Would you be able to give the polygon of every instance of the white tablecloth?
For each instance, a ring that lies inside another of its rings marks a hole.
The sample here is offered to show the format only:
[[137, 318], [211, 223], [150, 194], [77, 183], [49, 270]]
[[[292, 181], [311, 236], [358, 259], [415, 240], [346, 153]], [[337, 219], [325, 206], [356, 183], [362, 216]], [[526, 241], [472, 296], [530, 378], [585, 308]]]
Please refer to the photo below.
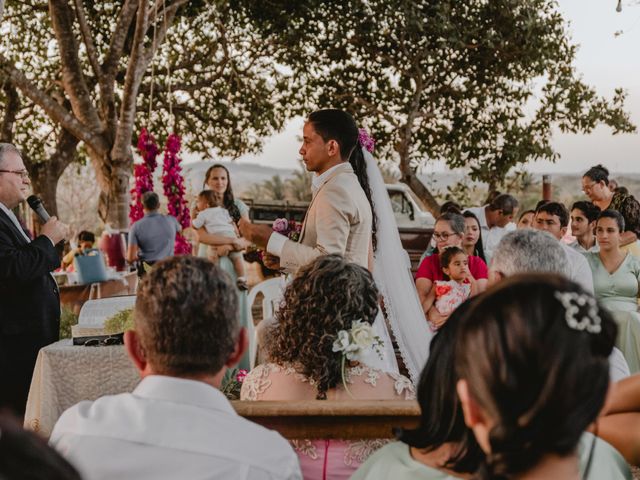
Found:
[[60, 416], [66, 409], [83, 400], [94, 400], [101, 396], [132, 391], [140, 380], [139, 376], [122, 345], [93, 347], [73, 346], [70, 338], [55, 343], [41, 349], [37, 358], [25, 412], [24, 426], [47, 437], [51, 434], [53, 427]]

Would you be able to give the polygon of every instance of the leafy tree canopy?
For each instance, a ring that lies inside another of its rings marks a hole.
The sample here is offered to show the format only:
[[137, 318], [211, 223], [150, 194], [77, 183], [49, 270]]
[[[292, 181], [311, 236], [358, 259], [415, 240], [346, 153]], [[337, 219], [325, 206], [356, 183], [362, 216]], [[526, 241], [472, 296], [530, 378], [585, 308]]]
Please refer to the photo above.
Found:
[[444, 160], [450, 168], [465, 167], [472, 179], [487, 182], [492, 189], [500, 187], [512, 167], [533, 160], [558, 160], [558, 155], [550, 144], [554, 129], [564, 132], [590, 132], [599, 124], [607, 124], [616, 133], [636, 131], [624, 109], [625, 93], [618, 88], [610, 99], [603, 98], [584, 82], [573, 66], [577, 49], [568, 36], [566, 23], [560, 14], [555, 0], [471, 0], [462, 2], [451, 0], [362, 0], [334, 1], [238, 0], [234, 7], [247, 12], [266, 38], [287, 46], [279, 52], [278, 60], [294, 69], [299, 88], [299, 102], [303, 110], [333, 106], [350, 110], [371, 130], [377, 141], [377, 156], [391, 158], [399, 162], [402, 178], [437, 212], [437, 202], [415, 175], [418, 168], [430, 160]]

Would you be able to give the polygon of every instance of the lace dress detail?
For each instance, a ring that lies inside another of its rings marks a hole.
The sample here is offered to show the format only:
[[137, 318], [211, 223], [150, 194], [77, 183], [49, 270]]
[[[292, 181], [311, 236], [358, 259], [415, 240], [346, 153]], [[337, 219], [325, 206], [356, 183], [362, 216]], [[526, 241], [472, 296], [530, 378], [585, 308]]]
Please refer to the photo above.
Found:
[[[322, 440], [303, 439], [299, 440], [291, 440], [290, 443], [300, 458], [301, 465], [305, 478], [317, 478], [318, 469], [322, 470], [327, 456], [331, 459], [339, 455], [338, 465], [334, 463], [328, 467], [327, 478], [348, 478], [358, 466], [364, 462], [370, 455], [390, 441], [386, 439], [358, 440]], [[406, 400], [415, 400], [415, 393], [414, 386], [408, 378], [400, 374], [384, 372], [361, 364], [345, 369], [345, 379], [348, 384], [353, 385], [357, 382], [367, 385], [371, 388], [392, 388], [394, 394]], [[283, 366], [272, 364], [262, 364], [252, 370], [244, 380], [241, 392], [241, 400], [259, 400], [272, 385], [270, 375], [278, 373], [294, 377], [297, 381], [311, 385], [315, 382], [296, 372], [292, 366]], [[379, 384], [383, 379], [387, 381], [392, 380], [391, 384]]]

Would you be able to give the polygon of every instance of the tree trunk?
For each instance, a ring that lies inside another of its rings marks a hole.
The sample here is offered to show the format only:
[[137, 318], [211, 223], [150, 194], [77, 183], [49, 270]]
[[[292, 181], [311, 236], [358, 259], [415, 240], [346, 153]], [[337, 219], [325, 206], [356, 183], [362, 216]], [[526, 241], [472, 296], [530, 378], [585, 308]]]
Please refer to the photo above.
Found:
[[[57, 199], [57, 188], [58, 182], [65, 169], [77, 159], [77, 151], [78, 139], [66, 130], [62, 129], [57, 141], [55, 151], [47, 161], [43, 161], [37, 162], [29, 158], [24, 158], [25, 166], [29, 172], [34, 193], [41, 197], [48, 212], [51, 216], [58, 216]], [[80, 204], [77, 208], [83, 208]]]
[[14, 126], [17, 114], [21, 107], [21, 103], [19, 95], [14, 85], [6, 79], [3, 89], [6, 99], [5, 111], [2, 119], [2, 123], [0, 127], [0, 141], [7, 143], [13, 143]]
[[408, 185], [411, 190], [422, 200], [429, 211], [435, 217], [439, 216], [440, 207], [436, 199], [426, 186], [420, 181], [410, 164], [409, 157], [409, 149], [411, 132], [407, 125], [403, 129], [404, 133], [402, 139], [395, 148], [400, 157], [400, 167], [401, 176], [400, 181]]
[[130, 200], [129, 189], [129, 181], [133, 165], [133, 161], [130, 150], [128, 158], [120, 159], [113, 159], [109, 156], [102, 157], [94, 152], [89, 151], [95, 169], [100, 191], [98, 208], [98, 212], [100, 219], [114, 229], [125, 230], [129, 227], [129, 221], [128, 217]]

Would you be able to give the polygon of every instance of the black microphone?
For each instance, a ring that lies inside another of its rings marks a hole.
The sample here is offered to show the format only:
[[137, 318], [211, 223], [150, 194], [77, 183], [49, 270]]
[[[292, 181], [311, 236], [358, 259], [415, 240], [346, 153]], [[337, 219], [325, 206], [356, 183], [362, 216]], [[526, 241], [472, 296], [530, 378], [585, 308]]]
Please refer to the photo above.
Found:
[[46, 223], [50, 218], [50, 216], [46, 210], [43, 204], [41, 199], [35, 195], [32, 195], [27, 198], [27, 202], [32, 210], [36, 213], [43, 223]]

